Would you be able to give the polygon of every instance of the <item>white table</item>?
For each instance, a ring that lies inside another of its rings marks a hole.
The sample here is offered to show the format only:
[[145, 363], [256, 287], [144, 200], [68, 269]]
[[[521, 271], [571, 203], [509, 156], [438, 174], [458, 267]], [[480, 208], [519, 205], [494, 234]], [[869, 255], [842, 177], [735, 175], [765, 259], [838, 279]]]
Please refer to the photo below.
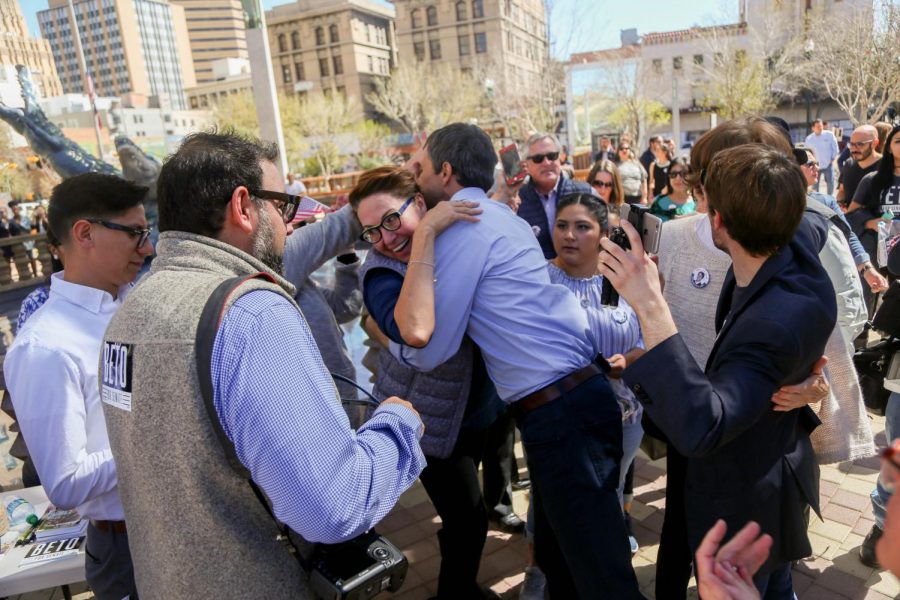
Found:
[[[27, 565], [23, 567], [19, 566], [31, 545], [10, 548], [0, 559], [0, 598], [50, 588], [81, 582], [85, 580], [85, 556], [83, 546], [78, 553], [55, 560]], [[37, 515], [43, 515], [50, 502], [41, 486], [7, 492], [8, 494], [20, 496], [30, 502], [34, 507]]]

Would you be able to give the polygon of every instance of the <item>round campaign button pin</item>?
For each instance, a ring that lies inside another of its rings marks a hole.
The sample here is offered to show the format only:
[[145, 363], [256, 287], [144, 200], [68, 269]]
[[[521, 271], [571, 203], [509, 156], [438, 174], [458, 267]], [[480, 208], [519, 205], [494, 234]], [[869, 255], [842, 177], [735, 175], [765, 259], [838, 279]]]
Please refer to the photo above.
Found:
[[583, 308], [587, 308], [589, 305], [589, 301], [587, 297], [581, 297], [580, 302], [580, 303]]
[[535, 236], [538, 237], [540, 236], [541, 230], [540, 226], [536, 225], [532, 225], [532, 230]]
[[691, 276], [691, 283], [695, 288], [700, 289], [707, 287], [710, 282], [710, 273], [704, 268], [700, 267], [692, 271]]
[[628, 316], [625, 311], [620, 308], [618, 308], [613, 311], [613, 318], [616, 323], [620, 324], [624, 324], [628, 320]]

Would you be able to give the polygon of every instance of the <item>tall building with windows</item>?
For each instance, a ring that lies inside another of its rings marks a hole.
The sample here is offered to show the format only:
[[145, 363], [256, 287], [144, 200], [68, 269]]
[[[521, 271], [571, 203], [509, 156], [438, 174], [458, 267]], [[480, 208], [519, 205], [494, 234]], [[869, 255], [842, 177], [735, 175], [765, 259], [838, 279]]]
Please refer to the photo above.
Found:
[[[29, 37], [25, 21], [17, 0], [0, 0], [0, 65], [12, 67], [20, 64], [28, 67], [39, 94], [46, 97], [61, 95], [62, 87], [57, 74], [50, 46], [46, 40]], [[7, 78], [12, 87], [18, 89], [14, 69], [4, 69], [0, 77], [0, 83], [6, 83]], [[11, 78], [6, 75], [12, 74]]]
[[493, 67], [499, 71], [493, 77], [500, 75], [511, 81], [513, 88], [539, 88], [548, 57], [548, 43], [544, 5], [542, 0], [394, 0], [397, 11], [396, 26], [400, 61], [449, 62], [466, 71], [475, 72], [481, 69]]
[[[185, 88], [195, 84], [194, 68], [191, 58], [184, 9], [165, 0], [75, 0], [73, 5], [85, 61], [98, 95], [115, 96], [132, 93], [148, 96], [152, 105], [164, 108], [186, 109]], [[44, 38], [49, 41], [64, 91], [74, 93], [85, 92], [85, 74], [81, 69], [68, 0], [49, 0], [49, 9], [38, 12], [38, 21]]]
[[190, 41], [190, 48], [197, 85], [216, 81], [212, 62], [221, 59], [247, 59], [248, 56], [241, 0], [171, 0], [171, 3], [183, 7]]
[[339, 93], [358, 99], [370, 118], [375, 113], [364, 97], [374, 89], [376, 79], [388, 77], [396, 62], [396, 45], [393, 27], [394, 11], [392, 7], [367, 0], [299, 0], [293, 3], [277, 6], [266, 13], [266, 18], [276, 86], [286, 94], [300, 94], [319, 91], [326, 94]]

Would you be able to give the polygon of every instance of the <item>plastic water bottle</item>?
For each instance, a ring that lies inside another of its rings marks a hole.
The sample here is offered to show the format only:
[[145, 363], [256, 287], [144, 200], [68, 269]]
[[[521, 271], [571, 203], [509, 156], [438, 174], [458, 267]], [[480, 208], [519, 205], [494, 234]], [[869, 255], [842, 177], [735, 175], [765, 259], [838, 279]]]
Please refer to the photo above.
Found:
[[39, 519], [35, 514], [34, 507], [27, 501], [20, 497], [14, 496], [7, 496], [2, 501], [6, 509], [6, 513], [9, 523], [10, 528], [17, 529], [23, 529], [26, 527], [36, 525]]

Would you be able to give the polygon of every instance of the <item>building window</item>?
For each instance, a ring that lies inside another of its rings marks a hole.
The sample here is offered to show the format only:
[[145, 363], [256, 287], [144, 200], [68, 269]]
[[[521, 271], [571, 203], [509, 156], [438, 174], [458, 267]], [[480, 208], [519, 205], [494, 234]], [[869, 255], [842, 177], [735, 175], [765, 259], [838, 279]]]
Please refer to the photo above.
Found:
[[283, 34], [279, 34], [278, 37], [278, 42], [279, 52], [283, 52], [287, 51], [287, 47], [286, 36]]
[[681, 70], [683, 67], [683, 57], [677, 56], [678, 57], [673, 57], [673, 62], [672, 62], [674, 71], [675, 70]]
[[295, 63], [294, 67], [295, 71], [296, 81], [302, 81], [305, 79], [303, 65], [300, 63]]
[[368, 71], [371, 73], [375, 73], [374, 66], [374, 60], [372, 56], [367, 56], [368, 67]]
[[429, 44], [430, 56], [431, 60], [437, 60], [441, 58], [441, 49], [440, 40], [433, 39], [429, 40]]
[[461, 56], [466, 56], [471, 54], [471, 48], [469, 36], [466, 34], [462, 34], [458, 36], [459, 54]]
[[662, 72], [662, 59], [653, 59], [652, 62], [652, 68], [653, 72], [657, 74], [661, 74]]
[[295, 31], [291, 33], [291, 44], [292, 50], [296, 50], [300, 49], [300, 39], [299, 32]]
[[417, 61], [422, 62], [425, 58], [425, 45], [423, 41], [414, 41], [414, 53], [416, 57]]
[[324, 29], [321, 27], [316, 27], [315, 32], [316, 44], [320, 46], [325, 44], [325, 38]]
[[487, 53], [487, 44], [486, 33], [482, 32], [478, 32], [474, 34], [475, 42], [476, 53]]
[[437, 12], [437, 8], [434, 6], [429, 6], [426, 10], [427, 26], [436, 26], [438, 23]]
[[335, 75], [343, 75], [342, 57], [340, 56], [333, 56], [333, 71]]
[[291, 83], [291, 68], [287, 65], [282, 65], [282, 75], [284, 83]]
[[344, 97], [346, 96], [346, 90], [344, 86], [337, 86], [336, 91], [336, 92], [339, 96]]
[[697, 54], [693, 56], [693, 64], [698, 67], [702, 67], [704, 62], [704, 58], [702, 54]]
[[483, 0], [472, 0], [472, 14], [473, 18], [483, 18], [484, 16], [483, 4]]
[[456, 11], [456, 17], [457, 21], [463, 21], [467, 19], [466, 4], [463, 0], [459, 0], [455, 5]]
[[329, 26], [329, 37], [331, 43], [339, 43], [339, 34], [338, 27], [335, 23]]
[[415, 9], [411, 11], [411, 28], [416, 29], [422, 27], [421, 14], [419, 9]]
[[329, 67], [327, 58], [320, 58], [319, 61], [320, 76], [325, 77], [329, 76]]

